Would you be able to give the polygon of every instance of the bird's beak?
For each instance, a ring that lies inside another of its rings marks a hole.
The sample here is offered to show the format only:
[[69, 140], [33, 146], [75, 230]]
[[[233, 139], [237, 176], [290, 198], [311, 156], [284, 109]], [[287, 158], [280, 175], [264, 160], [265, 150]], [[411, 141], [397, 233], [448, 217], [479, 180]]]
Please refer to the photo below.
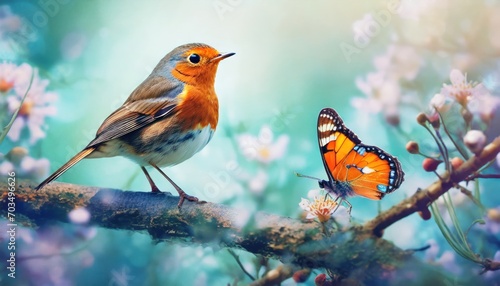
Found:
[[224, 54], [220, 54], [217, 56], [211, 59], [210, 62], [218, 62], [224, 59], [232, 56], [236, 54], [234, 53], [228, 53]]

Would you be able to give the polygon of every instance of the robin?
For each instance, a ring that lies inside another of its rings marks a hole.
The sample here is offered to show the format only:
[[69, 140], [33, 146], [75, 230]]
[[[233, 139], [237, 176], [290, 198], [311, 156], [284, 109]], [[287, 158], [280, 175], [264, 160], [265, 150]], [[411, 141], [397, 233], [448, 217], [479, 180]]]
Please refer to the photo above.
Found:
[[215, 92], [214, 85], [217, 68], [220, 61], [235, 54], [233, 53], [222, 54], [206, 44], [194, 43], [179, 46], [166, 55], [158, 64], [147, 78], [132, 92], [123, 105], [106, 118], [98, 130], [95, 138], [82, 150], [40, 184], [35, 190], [41, 189], [84, 158], [95, 158], [119, 156], [127, 157], [140, 165], [151, 187], [152, 192], [161, 192], [154, 182], [145, 167], [150, 166], [157, 170], [173, 185], [180, 197], [178, 207], [182, 206], [185, 199], [196, 202], [198, 198], [187, 194], [162, 171], [160, 167], [176, 165], [188, 159], [203, 148], [211, 140], [218, 122], [218, 100]]

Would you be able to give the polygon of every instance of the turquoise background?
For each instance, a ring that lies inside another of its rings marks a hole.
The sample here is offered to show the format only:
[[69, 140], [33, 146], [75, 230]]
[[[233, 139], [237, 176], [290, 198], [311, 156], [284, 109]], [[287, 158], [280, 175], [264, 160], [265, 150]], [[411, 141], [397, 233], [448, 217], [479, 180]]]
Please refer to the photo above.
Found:
[[[216, 88], [220, 105], [219, 126], [211, 142], [199, 154], [179, 165], [163, 170], [188, 193], [204, 200], [245, 208], [249, 212], [260, 210], [284, 216], [299, 217], [301, 211], [297, 204], [312, 189], [318, 189], [315, 181], [295, 177], [294, 171], [326, 179], [317, 144], [316, 123], [318, 112], [325, 107], [335, 108], [348, 126], [367, 144], [378, 146], [399, 158], [407, 176], [399, 190], [378, 202], [356, 197], [349, 200], [353, 206], [353, 221], [361, 223], [374, 217], [379, 209], [386, 209], [434, 181], [435, 175], [421, 170], [422, 157], [408, 154], [404, 147], [408, 139], [418, 140], [429, 153], [435, 151], [429, 136], [415, 121], [416, 113], [427, 110], [427, 102], [449, 79], [450, 66], [439, 67], [450, 58], [437, 51], [421, 52], [423, 66], [416, 81], [414, 99], [422, 104], [418, 108], [402, 105], [400, 129], [388, 124], [381, 114], [368, 114], [351, 106], [352, 97], [364, 97], [354, 81], [373, 70], [373, 59], [384, 52], [400, 22], [394, 14], [365, 47], [348, 59], [340, 48], [343, 43], [354, 45], [352, 25], [366, 14], [388, 10], [387, 1], [246, 1], [242, 0], [188, 1], [70, 1], [45, 1], [55, 6], [45, 6], [36, 1], [2, 1], [15, 12], [35, 24], [34, 16], [42, 10], [48, 17], [45, 25], [36, 26], [37, 39], [13, 51], [0, 51], [0, 58], [18, 63], [27, 62], [39, 69], [41, 77], [51, 80], [48, 89], [58, 93], [57, 115], [46, 119], [47, 137], [28, 148], [31, 156], [51, 160], [51, 171], [55, 170], [88, 144], [103, 120], [123, 102], [134, 88], [144, 80], [162, 57], [176, 46], [191, 42], [207, 43], [222, 52], [236, 52], [235, 56], [221, 62], [216, 79]], [[214, 251], [211, 247], [189, 246], [153, 242], [147, 234], [103, 229], [81, 230], [71, 226], [54, 225], [37, 230], [23, 230], [24, 235], [36, 241], [46, 241], [47, 245], [23, 242], [32, 252], [62, 240], [63, 250], [80, 249], [73, 254], [43, 260], [37, 259], [19, 267], [19, 285], [31, 285], [36, 282], [33, 270], [37, 263], [63, 271], [57, 285], [224, 285], [239, 277], [245, 286], [249, 281], [225, 250]], [[85, 185], [149, 192], [149, 185], [136, 164], [123, 157], [83, 160], [57, 180]], [[437, 241], [440, 253], [450, 249], [432, 220], [424, 221], [415, 214], [388, 228], [383, 236], [403, 249], [423, 247], [431, 239]], [[237, 145], [236, 136], [247, 133], [257, 136], [263, 125], [271, 126], [275, 139], [282, 135], [290, 137], [285, 156], [267, 165], [247, 160]], [[262, 194], [249, 193], [246, 178], [253, 178], [260, 170], [267, 172], [269, 179]], [[151, 172], [161, 190], [174, 191], [157, 172]], [[499, 206], [500, 199], [489, 192], [484, 201], [488, 208]], [[210, 189], [221, 175], [231, 177], [215, 192]], [[7, 140], [0, 145], [0, 152], [5, 154], [18, 143]], [[479, 69], [471, 69], [470, 77], [480, 81], [487, 76]], [[479, 271], [479, 267], [457, 256], [455, 262]], [[240, 252], [245, 265], [251, 269], [253, 255]], [[90, 240], [79, 238], [79, 231], [96, 231]], [[39, 280], [48, 285], [55, 282], [48, 274]], [[492, 257], [498, 247], [490, 246], [483, 249]], [[116, 276], [125, 277], [128, 284], [118, 284]], [[462, 1], [461, 6], [465, 12], [471, 1]], [[467, 281], [472, 273], [465, 271], [462, 278]], [[481, 245], [484, 238], [478, 235], [473, 237]], [[64, 56], [67, 49], [78, 55]], [[482, 15], [468, 15], [473, 21]], [[283, 285], [296, 285], [290, 279]], [[470, 213], [482, 216], [475, 208]], [[307, 285], [313, 285], [314, 274]], [[65, 40], [70, 49], [61, 45]], [[489, 182], [483, 188], [495, 185]], [[426, 253], [417, 253], [423, 259]], [[446, 17], [459, 17], [452, 13]]]

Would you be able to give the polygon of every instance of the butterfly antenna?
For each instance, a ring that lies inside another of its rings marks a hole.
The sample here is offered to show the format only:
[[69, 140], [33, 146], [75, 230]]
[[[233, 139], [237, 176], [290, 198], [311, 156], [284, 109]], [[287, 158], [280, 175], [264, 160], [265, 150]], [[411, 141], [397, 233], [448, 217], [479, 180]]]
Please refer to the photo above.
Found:
[[305, 175], [295, 172], [295, 175], [298, 177], [307, 178], [319, 181], [321, 181], [323, 180], [315, 177], [314, 177], [306, 175]]

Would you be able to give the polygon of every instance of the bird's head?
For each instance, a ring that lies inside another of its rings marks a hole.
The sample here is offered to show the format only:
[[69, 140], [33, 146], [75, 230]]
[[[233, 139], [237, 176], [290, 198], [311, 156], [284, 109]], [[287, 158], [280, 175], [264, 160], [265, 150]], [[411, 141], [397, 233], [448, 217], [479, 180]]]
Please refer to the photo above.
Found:
[[235, 54], [232, 53], [221, 54], [215, 49], [205, 44], [194, 43], [180, 46], [176, 48], [164, 57], [155, 69], [153, 73], [158, 73], [162, 74], [166, 73], [187, 84], [196, 85], [204, 85], [213, 86], [218, 65], [220, 61]]

